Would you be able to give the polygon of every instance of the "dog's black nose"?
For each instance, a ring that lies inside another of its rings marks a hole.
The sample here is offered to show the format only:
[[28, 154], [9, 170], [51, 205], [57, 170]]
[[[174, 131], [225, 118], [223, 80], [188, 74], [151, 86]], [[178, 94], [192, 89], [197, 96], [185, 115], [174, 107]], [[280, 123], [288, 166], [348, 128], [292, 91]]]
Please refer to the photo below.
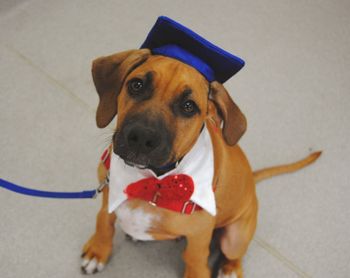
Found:
[[160, 134], [156, 131], [152, 129], [144, 127], [136, 126], [138, 127], [133, 127], [128, 133], [126, 137], [126, 139], [129, 149], [133, 151], [138, 154], [142, 153], [143, 154], [147, 154], [158, 147], [160, 143]]

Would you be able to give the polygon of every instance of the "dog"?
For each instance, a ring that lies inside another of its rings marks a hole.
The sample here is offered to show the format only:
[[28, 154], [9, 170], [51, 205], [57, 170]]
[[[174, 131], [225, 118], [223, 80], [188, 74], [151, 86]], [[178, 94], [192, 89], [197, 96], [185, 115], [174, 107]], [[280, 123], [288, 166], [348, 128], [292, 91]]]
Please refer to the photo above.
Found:
[[[110, 151], [123, 159], [128, 165], [151, 168], [159, 176], [168, 170], [161, 167], [171, 164], [175, 161], [179, 161], [188, 154], [203, 130], [209, 133], [213, 152], [214, 170], [214, 178], [211, 182], [215, 196], [216, 216], [212, 215], [205, 210], [196, 210], [191, 214], [186, 214], [159, 207], [149, 202], [135, 198], [128, 199], [122, 203], [122, 211], [108, 212], [109, 187], [103, 187], [102, 206], [97, 216], [96, 231], [84, 246], [82, 268], [83, 272], [89, 274], [101, 271], [107, 263], [112, 251], [112, 244], [117, 216], [123, 222], [133, 221], [133, 225], [127, 228], [126, 233], [155, 240], [166, 240], [186, 237], [187, 245], [183, 255], [185, 270], [183, 278], [210, 278], [211, 271], [208, 265], [209, 247], [214, 230], [221, 228], [222, 232], [219, 239], [220, 247], [225, 259], [221, 265], [219, 277], [243, 277], [242, 259], [254, 235], [257, 223], [258, 203], [255, 186], [257, 182], [275, 175], [295, 171], [313, 162], [320, 156], [321, 152], [315, 152], [302, 160], [289, 165], [277, 166], [253, 172], [245, 155], [237, 143], [246, 130], [247, 124], [246, 118], [222, 84], [216, 81], [208, 82], [200, 73], [190, 66], [175, 59], [153, 54], [147, 49], [125, 51], [93, 60], [92, 75], [99, 98], [99, 103], [96, 114], [97, 127], [104, 128], [117, 116], [117, 123]], [[98, 179], [102, 184], [105, 180], [109, 169], [100, 161], [98, 168]]]

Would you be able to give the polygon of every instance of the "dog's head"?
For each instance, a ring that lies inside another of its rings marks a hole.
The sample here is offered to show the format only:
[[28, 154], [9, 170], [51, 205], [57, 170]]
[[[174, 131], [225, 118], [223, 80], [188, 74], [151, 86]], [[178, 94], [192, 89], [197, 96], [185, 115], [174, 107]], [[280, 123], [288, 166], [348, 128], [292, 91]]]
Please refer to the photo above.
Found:
[[216, 81], [209, 83], [202, 74], [192, 67], [175, 59], [158, 55], [152, 55], [148, 49], [126, 51], [97, 59], [93, 62], [92, 71], [93, 78], [100, 100], [96, 115], [97, 126], [102, 128], [108, 125], [118, 113], [117, 128], [113, 136], [114, 152], [124, 159], [126, 163], [140, 166], [158, 168], [162, 166], [179, 160], [190, 150], [200, 133], [205, 121], [215, 113], [211, 108], [215, 107], [223, 122], [222, 127], [223, 137], [228, 145], [235, 145], [246, 129], [246, 121], [244, 116], [221, 84]]

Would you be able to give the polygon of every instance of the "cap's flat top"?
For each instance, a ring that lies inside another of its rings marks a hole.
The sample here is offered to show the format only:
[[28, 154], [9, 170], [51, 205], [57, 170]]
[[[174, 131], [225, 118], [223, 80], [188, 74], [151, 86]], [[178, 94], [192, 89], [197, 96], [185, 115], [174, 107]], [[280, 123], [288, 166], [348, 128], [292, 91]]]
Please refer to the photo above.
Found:
[[196, 33], [177, 22], [165, 16], [160, 16], [151, 30], [141, 48], [155, 49], [164, 46], [164, 45], [175, 44], [196, 56], [208, 65], [213, 70], [215, 78], [214, 79], [222, 83], [226, 81], [239, 71], [244, 65], [244, 61], [235, 55], [231, 54], [208, 41]]

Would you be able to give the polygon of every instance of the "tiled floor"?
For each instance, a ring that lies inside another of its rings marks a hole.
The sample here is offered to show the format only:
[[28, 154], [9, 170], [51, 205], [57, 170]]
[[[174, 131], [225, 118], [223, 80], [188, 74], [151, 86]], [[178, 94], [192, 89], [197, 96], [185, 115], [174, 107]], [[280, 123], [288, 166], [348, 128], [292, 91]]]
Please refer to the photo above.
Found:
[[[95, 57], [139, 46], [157, 17], [163, 14], [178, 20], [224, 48], [244, 58], [248, 64], [238, 75], [225, 84], [248, 118], [249, 130], [240, 143], [255, 169], [301, 158], [312, 150], [321, 149], [325, 152], [316, 164], [295, 174], [279, 177], [258, 185], [260, 210], [258, 230], [244, 261], [246, 277], [350, 277], [350, 243], [349, 239], [350, 219], [350, 176], [348, 168], [350, 162], [349, 131], [350, 109], [350, 1], [246, 1], [242, 2], [226, 1], [47, 1], [41, 0], [19, 1], [2, 1], [0, 6], [0, 177], [36, 188], [67, 191], [89, 189], [95, 186], [95, 167], [101, 151], [108, 143], [113, 128], [99, 130], [95, 127], [94, 116], [97, 98], [90, 75], [90, 62]], [[81, 247], [93, 231], [99, 201], [64, 201], [35, 199], [0, 190], [0, 277], [82, 277], [79, 270], [79, 256]], [[162, 242], [135, 244], [125, 241], [121, 232], [117, 237], [114, 253], [109, 265], [98, 277], [181, 277], [183, 267], [180, 257], [184, 243]]]

